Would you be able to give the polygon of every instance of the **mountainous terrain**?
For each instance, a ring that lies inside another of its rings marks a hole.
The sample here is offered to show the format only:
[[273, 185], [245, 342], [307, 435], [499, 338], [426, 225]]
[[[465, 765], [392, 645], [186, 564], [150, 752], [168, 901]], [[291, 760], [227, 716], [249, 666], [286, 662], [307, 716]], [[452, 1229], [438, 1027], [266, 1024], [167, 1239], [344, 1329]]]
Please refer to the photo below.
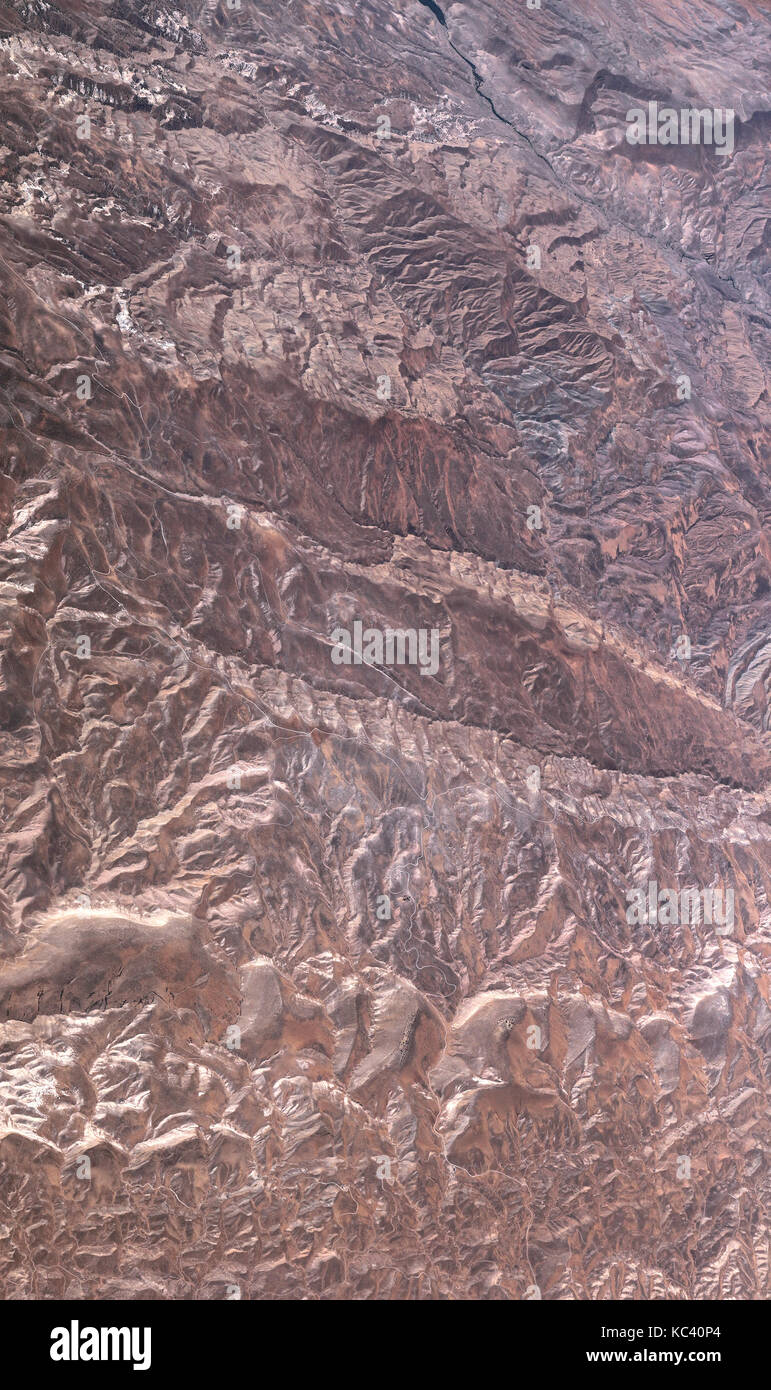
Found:
[[[10, 1299], [768, 1299], [771, 988], [771, 489], [769, 485], [769, 11], [751, 0], [453, 0], [1, 0], [0, 46], [0, 1293]], [[732, 145], [629, 142], [628, 112], [650, 106], [733, 112]]]

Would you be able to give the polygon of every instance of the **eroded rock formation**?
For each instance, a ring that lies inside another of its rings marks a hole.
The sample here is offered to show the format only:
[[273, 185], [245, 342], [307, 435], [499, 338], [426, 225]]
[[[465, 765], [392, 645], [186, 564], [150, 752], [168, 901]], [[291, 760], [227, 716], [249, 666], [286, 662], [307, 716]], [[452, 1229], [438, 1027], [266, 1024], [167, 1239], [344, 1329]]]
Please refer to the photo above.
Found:
[[[559, 0], [421, 4], [414, 0], [54, 1], [0, 5], [2, 329], [0, 527], [0, 1284], [6, 1298], [768, 1298], [771, 612], [768, 461], [768, 13], [750, 0]], [[649, 102], [735, 112], [735, 147], [630, 144], [625, 113]], [[336, 635], [364, 630], [437, 634], [439, 665], [332, 660]], [[630, 892], [721, 893], [719, 913], [661, 909], [630, 921]]]

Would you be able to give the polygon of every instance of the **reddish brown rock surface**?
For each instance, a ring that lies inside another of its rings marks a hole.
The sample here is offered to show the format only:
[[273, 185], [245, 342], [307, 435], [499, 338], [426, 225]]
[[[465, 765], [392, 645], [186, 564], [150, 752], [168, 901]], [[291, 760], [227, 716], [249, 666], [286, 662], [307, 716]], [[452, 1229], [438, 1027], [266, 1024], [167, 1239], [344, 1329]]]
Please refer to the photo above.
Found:
[[[767, 1298], [771, 907], [771, 555], [768, 530], [768, 13], [752, 3], [510, 0], [427, 6], [412, 1], [184, 3], [0, 4], [2, 325], [0, 531], [0, 1287], [7, 1298], [255, 1298]], [[627, 109], [648, 102], [735, 109], [736, 149], [631, 146], [624, 136]], [[333, 663], [334, 630], [435, 629], [437, 670]], [[734, 894], [730, 921], [628, 921], [629, 893], [649, 885]]]

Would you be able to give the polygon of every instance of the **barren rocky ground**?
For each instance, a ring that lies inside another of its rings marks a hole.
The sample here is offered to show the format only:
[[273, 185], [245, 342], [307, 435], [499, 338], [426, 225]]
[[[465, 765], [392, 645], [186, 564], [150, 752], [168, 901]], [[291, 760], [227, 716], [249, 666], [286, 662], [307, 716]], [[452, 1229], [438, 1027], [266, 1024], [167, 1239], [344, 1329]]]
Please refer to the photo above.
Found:
[[[769, 9], [750, 0], [545, 0], [533, 10], [522, 0], [190, 0], [22, 0], [0, 4], [0, 426], [0, 1292], [9, 1299], [758, 1299], [769, 1298], [769, 1063], [771, 1056], [771, 570], [769, 461]], [[735, 147], [629, 144], [625, 113], [649, 102], [735, 111]], [[333, 660], [337, 631], [434, 632], [437, 667]], [[722, 915], [629, 914], [632, 893], [721, 893]]]

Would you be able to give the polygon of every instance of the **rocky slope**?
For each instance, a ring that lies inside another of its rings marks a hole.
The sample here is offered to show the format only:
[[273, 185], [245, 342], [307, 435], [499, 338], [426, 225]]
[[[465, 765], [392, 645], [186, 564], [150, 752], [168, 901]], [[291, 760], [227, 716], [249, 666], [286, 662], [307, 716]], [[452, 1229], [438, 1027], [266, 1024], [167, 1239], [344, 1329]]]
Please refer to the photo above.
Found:
[[[0, 1286], [6, 1298], [767, 1298], [771, 907], [771, 491], [768, 479], [769, 14], [750, 0], [604, 0], [356, 1], [0, 3], [1, 474], [0, 479]], [[630, 145], [625, 113], [648, 102], [735, 110], [735, 148]], [[338, 634], [355, 625], [435, 634], [436, 666], [341, 661]], [[722, 911], [630, 913], [630, 897], [650, 887], [722, 894]]]

